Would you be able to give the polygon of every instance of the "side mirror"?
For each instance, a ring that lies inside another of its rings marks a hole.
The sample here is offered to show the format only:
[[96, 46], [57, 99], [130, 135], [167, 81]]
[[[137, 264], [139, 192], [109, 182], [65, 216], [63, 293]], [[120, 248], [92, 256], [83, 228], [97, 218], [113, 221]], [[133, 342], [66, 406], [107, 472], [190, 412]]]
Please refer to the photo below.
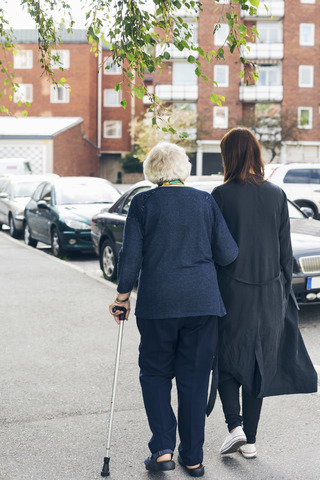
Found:
[[0, 198], [3, 199], [7, 199], [8, 198], [8, 194], [5, 192], [1, 192], [0, 194]]
[[302, 207], [300, 208], [303, 213], [309, 218], [314, 218], [314, 212], [312, 208], [308, 207]]
[[42, 210], [48, 209], [48, 206], [46, 202], [42, 200], [37, 203], [37, 207]]

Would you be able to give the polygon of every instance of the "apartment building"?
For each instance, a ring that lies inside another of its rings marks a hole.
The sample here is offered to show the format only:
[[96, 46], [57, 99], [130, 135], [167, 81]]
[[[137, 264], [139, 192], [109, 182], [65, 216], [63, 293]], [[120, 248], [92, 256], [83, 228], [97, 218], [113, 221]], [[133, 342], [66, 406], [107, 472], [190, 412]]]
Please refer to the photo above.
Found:
[[[179, 52], [172, 44], [166, 48], [171, 55], [162, 71], [147, 77], [148, 85], [162, 101], [170, 105], [179, 105], [196, 111], [201, 125], [197, 135], [197, 150], [192, 154], [193, 173], [198, 175], [215, 173], [221, 171], [220, 139], [229, 128], [237, 124], [247, 115], [273, 115], [280, 112], [286, 112], [297, 119], [299, 130], [299, 139], [295, 142], [287, 140], [277, 161], [320, 162], [320, 37], [319, 0], [268, 0], [269, 12], [261, 4], [255, 17], [250, 17], [246, 12], [240, 13], [249, 30], [253, 26], [258, 29], [260, 37], [250, 44], [245, 56], [257, 65], [259, 72], [258, 82], [247, 85], [239, 76], [241, 63], [236, 53], [232, 54], [225, 47], [225, 61], [202, 62], [203, 73], [218, 84], [206, 83], [194, 74], [194, 65], [187, 63], [188, 52]], [[144, 112], [147, 106], [147, 97], [143, 102], [131, 96], [124, 83], [121, 92], [114, 91], [115, 84], [123, 81], [121, 66], [111, 64], [111, 53], [104, 49], [97, 58], [90, 51], [85, 30], [75, 30], [73, 35], [64, 35], [61, 50], [61, 60], [66, 70], [60, 75], [66, 77], [69, 88], [52, 86], [42, 74], [37, 59], [37, 44], [36, 31], [17, 31], [16, 36], [21, 49], [13, 60], [16, 79], [22, 86], [13, 101], [30, 100], [29, 116], [66, 116], [83, 118], [83, 140], [92, 146], [91, 154], [97, 156], [97, 174], [115, 181], [121, 173], [121, 157], [132, 149], [132, 140], [129, 126], [132, 119]], [[198, 44], [206, 51], [216, 50], [223, 45], [228, 34], [228, 26], [224, 21], [230, 0], [203, 0], [203, 10], [197, 18], [184, 11], [185, 21], [193, 24], [193, 41]], [[225, 96], [225, 101], [221, 106], [213, 104], [209, 99], [211, 92]], [[220, 29], [212, 36], [214, 26], [219, 20], [221, 14], [224, 18]], [[127, 101], [127, 108], [123, 109], [120, 103], [123, 98]], [[267, 162], [268, 154], [264, 153]]]

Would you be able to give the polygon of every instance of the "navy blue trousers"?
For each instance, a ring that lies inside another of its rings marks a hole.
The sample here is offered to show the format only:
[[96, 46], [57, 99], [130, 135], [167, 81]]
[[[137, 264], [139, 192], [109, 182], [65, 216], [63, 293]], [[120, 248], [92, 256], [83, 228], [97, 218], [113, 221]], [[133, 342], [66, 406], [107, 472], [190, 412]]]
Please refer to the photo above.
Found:
[[[198, 317], [159, 319], [145, 319], [137, 318], [137, 323], [141, 338], [139, 349], [140, 380], [145, 407], [152, 436], [149, 442], [150, 453], [156, 453], [167, 449], [174, 451], [176, 443], [176, 436], [177, 422], [180, 439], [179, 453], [185, 464], [193, 466], [203, 461], [203, 452], [205, 416], [208, 392], [209, 377], [215, 352], [215, 337], [217, 333], [217, 323], [215, 315]], [[178, 423], [171, 405], [171, 398], [172, 380], [175, 376], [178, 395]]]

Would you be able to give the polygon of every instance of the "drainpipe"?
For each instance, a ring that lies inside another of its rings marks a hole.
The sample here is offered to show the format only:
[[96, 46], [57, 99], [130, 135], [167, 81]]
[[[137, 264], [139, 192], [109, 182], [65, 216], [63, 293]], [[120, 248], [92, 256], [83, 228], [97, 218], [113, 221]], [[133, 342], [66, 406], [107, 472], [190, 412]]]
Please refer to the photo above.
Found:
[[[100, 151], [101, 148], [101, 142], [102, 120], [102, 77], [103, 73], [102, 56], [102, 46], [101, 39], [99, 43], [98, 54], [98, 71], [97, 94], [97, 146]], [[100, 152], [99, 150], [99, 154], [100, 156]]]

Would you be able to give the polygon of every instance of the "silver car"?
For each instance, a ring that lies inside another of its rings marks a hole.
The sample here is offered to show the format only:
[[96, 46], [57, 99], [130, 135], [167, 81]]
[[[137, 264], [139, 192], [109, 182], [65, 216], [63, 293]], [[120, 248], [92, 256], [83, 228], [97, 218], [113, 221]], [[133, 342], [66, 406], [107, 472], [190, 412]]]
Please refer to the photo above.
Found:
[[58, 177], [58, 175], [52, 174], [46, 175], [7, 175], [0, 177], [0, 228], [1, 230], [3, 225], [8, 225], [12, 237], [18, 238], [23, 233], [24, 211], [25, 205], [26, 205], [34, 191], [41, 182], [50, 178]]

